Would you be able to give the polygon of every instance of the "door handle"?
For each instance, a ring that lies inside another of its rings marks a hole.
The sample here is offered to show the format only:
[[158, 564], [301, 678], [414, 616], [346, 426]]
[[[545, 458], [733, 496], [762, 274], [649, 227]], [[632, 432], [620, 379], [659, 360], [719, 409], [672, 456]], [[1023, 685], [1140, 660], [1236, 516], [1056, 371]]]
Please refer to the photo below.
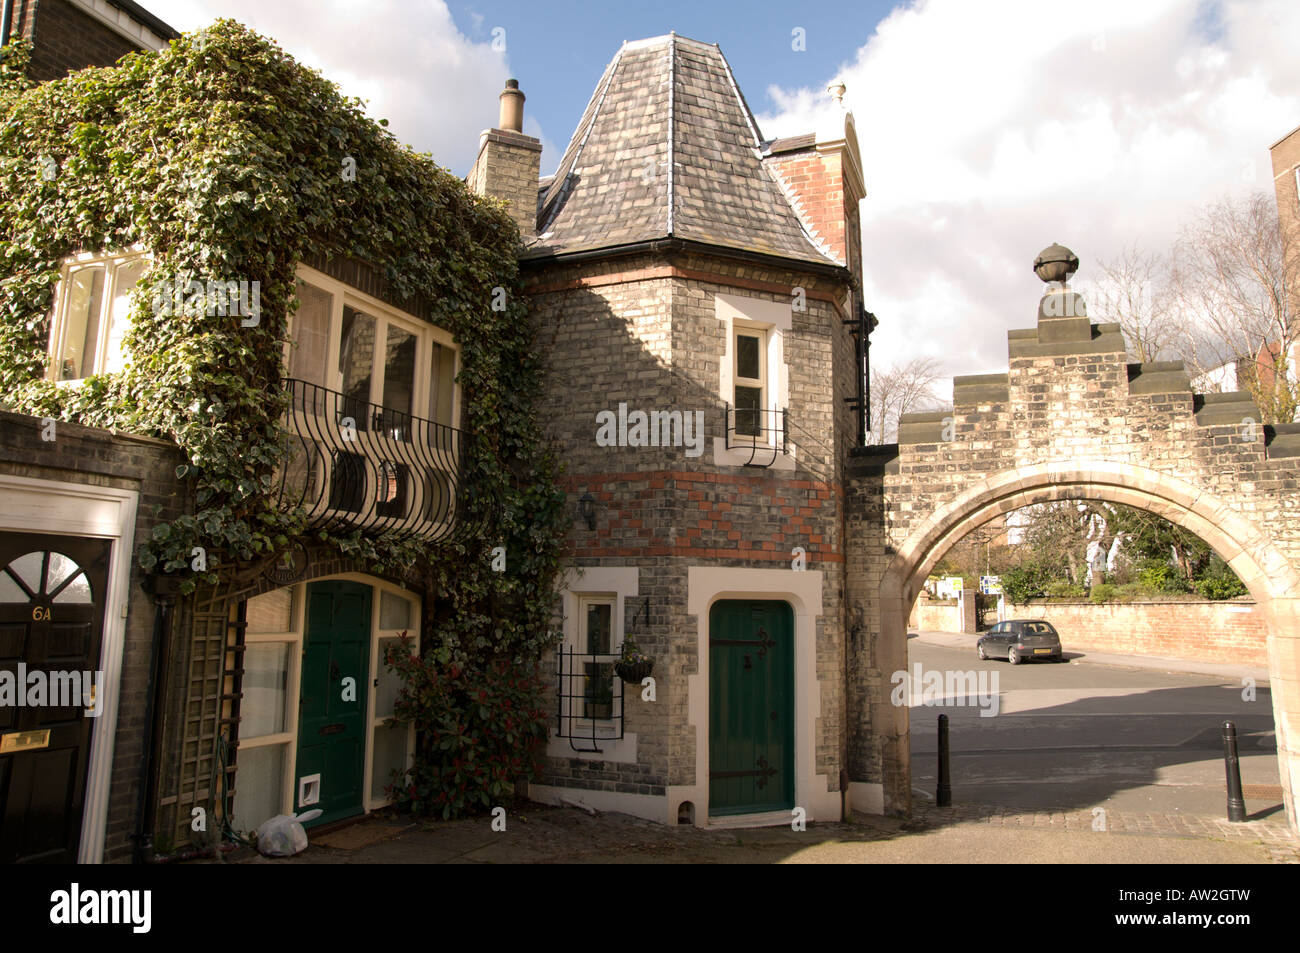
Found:
[[748, 670], [752, 669], [752, 662], [751, 657], [748, 653], [743, 656], [743, 666], [744, 670]]

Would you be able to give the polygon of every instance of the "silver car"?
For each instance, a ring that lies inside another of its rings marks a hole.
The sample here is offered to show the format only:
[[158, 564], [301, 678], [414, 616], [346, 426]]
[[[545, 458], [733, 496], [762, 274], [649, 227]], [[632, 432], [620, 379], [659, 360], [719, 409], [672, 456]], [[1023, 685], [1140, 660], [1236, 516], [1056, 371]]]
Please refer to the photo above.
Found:
[[1058, 633], [1050, 623], [1042, 620], [1010, 620], [996, 624], [976, 642], [979, 659], [1004, 658], [1014, 665], [1031, 658], [1048, 658], [1059, 660], [1063, 657]]

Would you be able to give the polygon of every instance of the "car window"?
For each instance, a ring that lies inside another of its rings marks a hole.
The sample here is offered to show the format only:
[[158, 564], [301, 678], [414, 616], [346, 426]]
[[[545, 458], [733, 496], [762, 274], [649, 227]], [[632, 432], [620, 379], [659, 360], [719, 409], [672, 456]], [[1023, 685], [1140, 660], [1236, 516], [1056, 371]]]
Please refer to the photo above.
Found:
[[1023, 624], [1025, 629], [1028, 633], [1048, 635], [1054, 634], [1054, 630], [1050, 624], [1043, 622], [1032, 622]]
[[1001, 634], [1005, 629], [1006, 623], [997, 623], [990, 629], [989, 634]]

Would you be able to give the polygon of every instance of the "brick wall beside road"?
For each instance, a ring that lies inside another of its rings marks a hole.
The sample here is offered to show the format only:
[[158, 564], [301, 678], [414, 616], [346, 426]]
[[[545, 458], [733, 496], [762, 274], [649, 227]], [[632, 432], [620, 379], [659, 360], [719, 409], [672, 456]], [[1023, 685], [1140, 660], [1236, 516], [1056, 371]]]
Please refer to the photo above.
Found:
[[1065, 651], [1089, 649], [1100, 652], [1174, 657], [1179, 659], [1267, 666], [1266, 627], [1253, 602], [1234, 601], [1230, 602], [1174, 602], [1118, 604], [1067, 603], [1007, 605], [1006, 618], [1043, 618], [1059, 630]]

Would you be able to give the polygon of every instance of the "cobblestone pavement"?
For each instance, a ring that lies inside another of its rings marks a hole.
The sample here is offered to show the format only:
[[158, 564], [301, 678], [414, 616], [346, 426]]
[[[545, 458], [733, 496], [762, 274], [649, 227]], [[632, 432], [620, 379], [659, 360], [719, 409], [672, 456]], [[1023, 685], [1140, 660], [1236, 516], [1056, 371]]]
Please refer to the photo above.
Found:
[[296, 858], [272, 861], [243, 848], [225, 859], [237, 863], [820, 863], [971, 862], [1184, 863], [1300, 863], [1300, 843], [1282, 821], [1272, 817], [1233, 825], [1220, 818], [1105, 811], [1104, 831], [1095, 829], [1093, 811], [1047, 812], [973, 806], [942, 808], [922, 804], [908, 819], [855, 815], [851, 822], [811, 825], [802, 833], [787, 827], [729, 830], [669, 827], [618, 813], [591, 815], [573, 809], [526, 805], [507, 813], [507, 831], [492, 831], [490, 817], [428, 824], [393, 816], [374, 817], [341, 832], [345, 837], [318, 836], [318, 840], [352, 844], [348, 847], [314, 845]]
[[931, 804], [923, 804], [914, 808], [913, 823], [934, 827], [955, 822], [962, 824], [984, 824], [1003, 829], [1040, 829], [1084, 832], [1105, 831], [1111, 833], [1214, 839], [1237, 843], [1258, 842], [1274, 863], [1300, 863], [1300, 841], [1289, 828], [1281, 811], [1273, 818], [1233, 823], [1224, 818], [1162, 813], [1123, 812], [1101, 808], [1062, 812], [1026, 811], [982, 805], [957, 806], [938, 808]]

